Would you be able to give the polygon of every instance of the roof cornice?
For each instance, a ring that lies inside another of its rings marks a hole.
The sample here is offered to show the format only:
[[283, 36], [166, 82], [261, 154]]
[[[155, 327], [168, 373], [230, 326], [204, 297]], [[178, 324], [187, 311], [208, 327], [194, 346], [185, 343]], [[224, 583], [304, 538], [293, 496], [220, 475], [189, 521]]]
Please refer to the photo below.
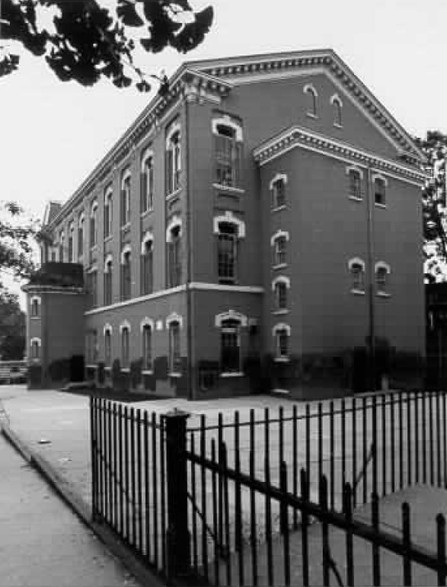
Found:
[[355, 147], [347, 143], [324, 136], [295, 125], [266, 141], [253, 151], [254, 160], [261, 166], [290, 150], [299, 147], [319, 152], [319, 153], [356, 163], [361, 166], [370, 167], [399, 177], [420, 185], [424, 184], [426, 177], [425, 173], [415, 168]]
[[324, 67], [343, 86], [345, 91], [353, 97], [376, 121], [387, 133], [403, 152], [409, 152], [422, 161], [426, 158], [412, 138], [334, 51], [330, 49], [322, 49], [283, 53], [278, 53], [191, 62], [187, 63], [189, 67], [216, 77], [230, 78], [234, 85], [238, 84], [237, 80], [258, 73], [274, 73], [279, 74], [306, 68]]

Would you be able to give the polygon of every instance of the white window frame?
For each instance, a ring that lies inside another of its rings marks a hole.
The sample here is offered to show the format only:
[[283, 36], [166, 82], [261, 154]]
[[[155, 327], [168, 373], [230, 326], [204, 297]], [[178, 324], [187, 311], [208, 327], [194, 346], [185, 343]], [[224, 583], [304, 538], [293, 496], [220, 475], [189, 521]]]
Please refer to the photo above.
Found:
[[[275, 353], [274, 360], [277, 362], [288, 362], [290, 359], [290, 346], [291, 328], [289, 324], [285, 323], [278, 323], [273, 326], [272, 331], [272, 335], [274, 339], [274, 343]], [[287, 334], [288, 340], [287, 351], [287, 355], [283, 355], [280, 353], [279, 336], [284, 330]]]
[[170, 129], [166, 137], [166, 154], [171, 153], [170, 157], [166, 156], [166, 163], [167, 167], [166, 172], [167, 183], [166, 188], [166, 195], [169, 196], [177, 192], [180, 188], [180, 176], [182, 169], [182, 135], [180, 123], [176, 122]]
[[[143, 153], [141, 159], [140, 173], [141, 189], [140, 206], [141, 204], [140, 214], [145, 214], [153, 209], [154, 191], [154, 152], [151, 148], [147, 148]], [[151, 161], [151, 167], [147, 166], [147, 161]], [[148, 173], [148, 169], [150, 169], [150, 174]]]
[[[365, 270], [366, 266], [364, 261], [358, 257], [353, 257], [348, 262], [349, 275], [351, 280], [351, 285], [350, 289], [351, 293], [359, 295], [365, 295]], [[354, 266], [360, 266], [362, 271], [361, 270], [360, 285], [362, 287], [356, 287], [356, 284], [354, 282], [354, 275], [353, 270]]]
[[128, 166], [122, 173], [120, 185], [120, 224], [121, 228], [125, 228], [130, 225], [131, 204], [131, 200], [132, 178], [130, 169]]
[[318, 92], [312, 84], [306, 84], [303, 89], [303, 93], [307, 95], [312, 95], [312, 106], [306, 110], [306, 115], [312, 118], [318, 118]]
[[[387, 206], [388, 179], [379, 173], [373, 173], [371, 177], [372, 188], [375, 206], [381, 208], [386, 208]], [[376, 193], [375, 189], [376, 185], [376, 181], [383, 182], [384, 188], [384, 202], [376, 202]]]
[[334, 115], [333, 126], [340, 128], [344, 127], [343, 126], [343, 102], [338, 94], [331, 95], [330, 102], [332, 106], [333, 104], [334, 109], [333, 113]]
[[[287, 203], [286, 187], [288, 182], [288, 178], [287, 174], [283, 173], [277, 173], [272, 179], [269, 184], [269, 189], [271, 193], [271, 206], [273, 210], [281, 209], [285, 207]], [[284, 189], [284, 201], [282, 204], [278, 204], [277, 197], [277, 186], [278, 182], [282, 182]]]
[[[98, 203], [96, 199], [92, 203], [90, 209], [90, 216], [89, 221], [90, 219], [89, 231], [90, 247], [91, 249], [97, 246], [98, 242], [98, 219], [97, 215], [98, 207]], [[93, 224], [93, 229], [91, 228]]]
[[[41, 359], [41, 349], [42, 343], [40, 338], [38, 337], [34, 337], [30, 339], [30, 349], [31, 359], [35, 361], [37, 361]], [[37, 356], [34, 356], [34, 348], [38, 348]]]
[[[113, 207], [113, 189], [110, 184], [106, 189], [104, 193], [104, 225], [103, 229], [104, 233], [104, 238], [106, 239], [112, 237], [112, 229]], [[106, 209], [107, 211], [107, 219], [106, 216]]]
[[[30, 299], [30, 318], [40, 318], [41, 316], [41, 300], [40, 296], [32, 296]], [[33, 309], [35, 306], [37, 309], [37, 313], [33, 313]], [[36, 303], [36, 305], [33, 304]]]
[[375, 280], [376, 290], [377, 296], [382, 297], [390, 297], [390, 294], [388, 290], [389, 285], [386, 277], [384, 284], [379, 284], [378, 277], [379, 271], [385, 271], [386, 276], [390, 275], [391, 271], [391, 268], [389, 264], [383, 261], [379, 261], [375, 263]]
[[277, 244], [278, 239], [283, 238], [288, 243], [290, 239], [289, 232], [279, 229], [271, 238], [271, 247], [273, 247], [273, 268], [277, 268], [277, 269], [281, 268], [286, 267], [288, 263], [287, 260], [287, 252], [286, 255], [286, 261], [277, 263], [278, 259]]

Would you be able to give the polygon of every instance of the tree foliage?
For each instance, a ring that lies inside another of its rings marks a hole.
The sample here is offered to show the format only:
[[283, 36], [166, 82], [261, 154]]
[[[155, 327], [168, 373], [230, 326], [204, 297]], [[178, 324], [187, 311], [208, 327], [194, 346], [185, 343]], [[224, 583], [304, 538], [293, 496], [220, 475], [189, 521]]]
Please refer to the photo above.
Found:
[[21, 360], [24, 354], [25, 346], [26, 333], [25, 314], [20, 308], [18, 296], [10, 292], [0, 284], [0, 358], [3, 360]]
[[447, 281], [447, 203], [446, 182], [447, 136], [438, 131], [428, 131], [425, 139], [418, 139], [417, 142], [427, 157], [426, 170], [429, 176], [422, 193], [423, 213], [423, 224], [425, 267], [425, 273], [427, 281]]
[[[144, 73], [133, 61], [137, 44], [133, 37], [139, 36], [138, 45], [148, 52], [157, 53], [168, 47], [173, 48], [180, 52], [188, 52], [200, 44], [211, 27], [213, 19], [213, 10], [211, 6], [196, 12], [188, 0], [117, 0], [115, 10], [111, 9], [94, 0], [2, 0], [0, 4], [1, 31], [0, 38], [4, 41], [16, 41], [34, 55], [43, 57], [49, 66], [62, 81], [74, 80], [85, 86], [93, 85], [101, 78], [108, 78], [118, 87], [128, 87], [134, 82], [139, 91], [149, 91], [151, 87], [148, 78], [156, 79], [161, 82], [160, 91], [166, 90], [167, 77]], [[9, 74], [19, 67], [20, 56], [3, 45], [3, 53], [0, 57], [0, 76]]]

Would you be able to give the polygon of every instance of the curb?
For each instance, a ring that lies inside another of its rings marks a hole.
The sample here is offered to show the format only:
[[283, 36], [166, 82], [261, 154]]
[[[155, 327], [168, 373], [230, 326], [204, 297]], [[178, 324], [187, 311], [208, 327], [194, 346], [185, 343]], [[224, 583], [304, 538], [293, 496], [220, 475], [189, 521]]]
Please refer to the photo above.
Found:
[[65, 502], [87, 528], [95, 534], [107, 548], [111, 554], [115, 556], [138, 581], [143, 587], [161, 587], [166, 585], [159, 576], [149, 570], [134, 553], [131, 549], [124, 544], [105, 526], [91, 519], [91, 510], [87, 503], [74, 492], [67, 481], [61, 477], [49, 462], [30, 448], [5, 422], [0, 422], [0, 431], [7, 440], [28, 463], [34, 468]]

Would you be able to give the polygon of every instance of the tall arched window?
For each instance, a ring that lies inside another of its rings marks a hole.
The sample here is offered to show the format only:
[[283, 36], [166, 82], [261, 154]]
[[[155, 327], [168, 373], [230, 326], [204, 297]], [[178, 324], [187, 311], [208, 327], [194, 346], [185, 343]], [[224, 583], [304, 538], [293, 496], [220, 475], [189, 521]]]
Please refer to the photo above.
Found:
[[374, 201], [376, 205], [382, 206], [386, 206], [386, 194], [387, 180], [383, 177], [379, 175], [373, 175], [374, 197]]
[[388, 297], [390, 295], [388, 289], [388, 277], [391, 272], [390, 266], [386, 262], [380, 261], [375, 264], [376, 285], [376, 289], [377, 295], [384, 297]]
[[289, 360], [290, 347], [289, 340], [290, 342], [291, 327], [287, 324], [281, 323], [273, 326], [273, 331], [275, 351], [275, 358], [278, 360]]
[[167, 320], [168, 329], [169, 335], [169, 370], [171, 374], [178, 374], [182, 372], [181, 352], [180, 347], [180, 329], [181, 325], [179, 320], [174, 318], [171, 320]]
[[365, 264], [363, 260], [358, 258], [353, 258], [348, 262], [348, 266], [351, 278], [351, 293], [365, 293]]
[[346, 171], [348, 178], [348, 189], [349, 197], [356, 200], [362, 200], [362, 184], [363, 174], [361, 170], [355, 167], [347, 167]]
[[122, 301], [130, 299], [131, 295], [131, 251], [130, 246], [126, 245], [123, 250], [121, 254], [121, 299]]
[[80, 258], [83, 254], [84, 244], [84, 228], [85, 220], [84, 213], [81, 213], [78, 220], [78, 234], [77, 243], [78, 251], [78, 255]]
[[140, 211], [142, 215], [153, 208], [154, 182], [154, 169], [153, 152], [150, 150], [146, 150], [143, 155], [141, 162], [141, 178]]
[[112, 360], [112, 328], [109, 324], [104, 327], [104, 363], [106, 367], [110, 367]]
[[239, 124], [233, 121], [228, 117], [224, 117], [213, 121], [213, 133], [215, 137], [215, 183], [222, 186], [229, 187], [240, 187], [242, 146], [242, 130]]
[[276, 174], [270, 183], [271, 196], [271, 204], [273, 209], [285, 206], [286, 202], [286, 192], [287, 176], [284, 174]]
[[122, 175], [121, 183], [120, 206], [120, 211], [121, 227], [127, 226], [130, 222], [131, 191], [131, 175], [129, 169], [126, 169]]
[[152, 363], [152, 341], [153, 325], [153, 321], [145, 317], [141, 324], [142, 350], [143, 366], [143, 370], [148, 371], [152, 371], [153, 366]]
[[272, 236], [271, 240], [271, 244], [273, 248], [273, 266], [283, 266], [287, 264], [287, 243], [289, 239], [289, 233], [285, 231], [279, 230]]
[[97, 211], [98, 205], [96, 201], [94, 201], [91, 206], [90, 217], [90, 247], [93, 247], [97, 245]]
[[166, 142], [166, 164], [167, 196], [180, 188], [181, 158], [181, 135], [179, 125], [175, 124], [168, 134]]
[[61, 231], [59, 238], [59, 262], [64, 262], [65, 258], [64, 259], [65, 245], [65, 235], [63, 231]]
[[40, 359], [41, 339], [36, 337], [35, 337], [30, 340], [30, 343], [31, 359], [36, 360]]
[[30, 314], [32, 318], [39, 317], [40, 315], [40, 308], [41, 298], [38, 296], [33, 296], [30, 301]]
[[68, 262], [73, 263], [74, 261], [74, 235], [75, 231], [74, 226], [74, 222], [72, 221], [69, 226], [68, 235]]
[[245, 223], [231, 212], [227, 211], [224, 215], [214, 217], [214, 232], [217, 238], [217, 275], [219, 283], [235, 283], [237, 280], [238, 258], [238, 241], [245, 236]]
[[113, 191], [111, 186], [105, 189], [104, 202], [104, 238], [111, 236], [112, 232], [112, 224], [113, 202]]
[[334, 126], [341, 127], [342, 125], [342, 111], [343, 105], [340, 97], [336, 94], [331, 97], [331, 102], [333, 109], [333, 122]]
[[128, 369], [130, 365], [130, 350], [129, 346], [130, 340], [130, 324], [126, 321], [120, 326], [121, 340], [121, 369]]
[[272, 284], [274, 296], [274, 306], [276, 311], [282, 311], [287, 310], [288, 306], [288, 290], [290, 286], [290, 278], [283, 276], [279, 276], [274, 280]]
[[182, 227], [180, 218], [174, 217], [168, 225], [166, 237], [167, 241], [167, 251], [168, 287], [175, 287], [181, 284], [182, 276], [181, 249], [181, 241]]
[[318, 94], [315, 88], [310, 84], [306, 84], [303, 90], [307, 97], [307, 115], [313, 117], [317, 117], [317, 102]]
[[143, 239], [141, 250], [141, 269], [140, 273], [141, 277], [141, 294], [144, 295], [151, 293], [153, 290], [153, 237], [151, 233], [147, 233]]
[[111, 255], [108, 255], [105, 260], [104, 267], [104, 305], [108, 305], [112, 304], [112, 299], [113, 277], [113, 260]]

